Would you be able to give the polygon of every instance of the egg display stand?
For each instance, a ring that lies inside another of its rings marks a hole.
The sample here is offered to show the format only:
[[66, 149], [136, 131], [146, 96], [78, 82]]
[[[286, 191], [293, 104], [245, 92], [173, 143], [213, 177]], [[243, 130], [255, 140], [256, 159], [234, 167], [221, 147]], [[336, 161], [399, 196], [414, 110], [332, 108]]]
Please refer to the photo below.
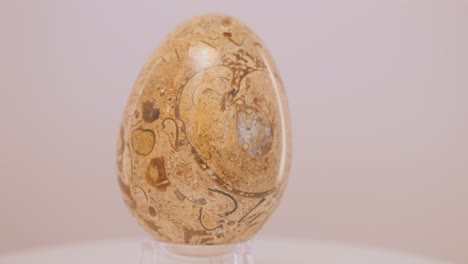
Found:
[[241, 243], [224, 245], [209, 245], [205, 246], [191, 245], [181, 245], [164, 243], [153, 240], [147, 240], [141, 243], [141, 254], [139, 264], [254, 264], [251, 241]]

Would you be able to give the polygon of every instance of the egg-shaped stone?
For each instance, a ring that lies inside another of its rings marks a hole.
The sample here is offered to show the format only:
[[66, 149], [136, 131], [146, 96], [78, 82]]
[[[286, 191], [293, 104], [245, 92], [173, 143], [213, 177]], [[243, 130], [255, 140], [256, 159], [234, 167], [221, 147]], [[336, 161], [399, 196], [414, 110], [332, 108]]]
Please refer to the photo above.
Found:
[[214, 245], [234, 243], [250, 239], [262, 226], [277, 206], [286, 185], [290, 161], [290, 144], [288, 108], [283, 86], [273, 60], [261, 39], [243, 23], [233, 17], [222, 15], [206, 15], [191, 19], [175, 29], [154, 52], [144, 66], [131, 92], [121, 124], [117, 157], [119, 182], [125, 201], [138, 222], [157, 240], [170, 243], [198, 245]]

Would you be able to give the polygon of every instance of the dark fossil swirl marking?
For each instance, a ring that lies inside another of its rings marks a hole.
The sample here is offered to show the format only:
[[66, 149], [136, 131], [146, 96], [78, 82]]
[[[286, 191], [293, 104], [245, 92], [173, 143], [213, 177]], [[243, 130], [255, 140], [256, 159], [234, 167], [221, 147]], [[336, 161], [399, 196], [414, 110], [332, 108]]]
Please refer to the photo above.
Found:
[[238, 207], [238, 203], [236, 199], [231, 195], [228, 193], [224, 192], [220, 190], [214, 189], [209, 188], [208, 190], [212, 192], [214, 192], [225, 196], [230, 199], [233, 203], [233, 209], [229, 210], [229, 211], [224, 213], [224, 216], [228, 216], [236, 211]]
[[[210, 179], [223, 189], [234, 194], [246, 197], [259, 198], [264, 197], [272, 193], [276, 192], [281, 184], [279, 184], [268, 190], [261, 192], [244, 192], [233, 187], [222, 179], [216, 172], [211, 169], [205, 161], [203, 161], [198, 152], [190, 141], [188, 136], [185, 122], [182, 120], [180, 110], [180, 105], [183, 92], [189, 81], [202, 72], [215, 67], [226, 67], [234, 72], [234, 77], [231, 84], [233, 88], [230, 92], [231, 96], [233, 96], [239, 91], [239, 85], [244, 77], [249, 73], [256, 71], [261, 71], [266, 70], [266, 65], [259, 60], [255, 59], [243, 50], [241, 50], [233, 56], [239, 61], [240, 56], [247, 56], [255, 62], [257, 69], [249, 68], [246, 70], [240, 70], [235, 62], [226, 58], [223, 64], [213, 65], [202, 69], [193, 73], [184, 80], [180, 85], [177, 92], [174, 112], [177, 120], [181, 123], [181, 127], [180, 131], [183, 133], [188, 145], [190, 146], [191, 152], [195, 160], [203, 170], [210, 170]], [[177, 149], [177, 144], [174, 148]], [[178, 142], [176, 138], [176, 142]]]
[[167, 177], [165, 165], [164, 157], [160, 157], [156, 158], [153, 158], [147, 168], [146, 173], [146, 180], [149, 185], [153, 187], [154, 187], [160, 191], [165, 191], [166, 189], [170, 184], [170, 183]]
[[211, 231], [221, 228], [223, 228], [223, 226], [224, 225], [220, 224], [212, 228], [206, 227], [206, 226], [203, 222], [203, 207], [200, 207], [199, 214], [199, 220], [200, 224], [203, 228], [204, 229], [207, 231]]

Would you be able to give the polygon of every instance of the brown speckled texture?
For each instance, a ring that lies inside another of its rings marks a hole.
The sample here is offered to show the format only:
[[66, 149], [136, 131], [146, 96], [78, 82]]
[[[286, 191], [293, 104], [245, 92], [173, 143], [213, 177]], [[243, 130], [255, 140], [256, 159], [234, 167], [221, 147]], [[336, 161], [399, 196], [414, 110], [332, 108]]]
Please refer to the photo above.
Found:
[[130, 95], [121, 126], [118, 148], [118, 169], [120, 186], [127, 204], [138, 221], [155, 239], [169, 243], [203, 245], [229, 244], [250, 239], [261, 227], [276, 207], [286, 185], [290, 161], [289, 120], [283, 86], [272, 59], [263, 43], [256, 34], [238, 20], [224, 15], [207, 15], [190, 19], [171, 33], [150, 58], [142, 70]]

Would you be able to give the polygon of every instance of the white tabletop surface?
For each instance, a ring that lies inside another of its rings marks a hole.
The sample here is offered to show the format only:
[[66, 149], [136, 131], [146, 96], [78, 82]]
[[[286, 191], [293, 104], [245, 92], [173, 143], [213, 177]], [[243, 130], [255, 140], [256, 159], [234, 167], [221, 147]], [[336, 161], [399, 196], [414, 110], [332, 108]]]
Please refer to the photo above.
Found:
[[[256, 264], [294, 263], [329, 264], [431, 264], [439, 264], [448, 263], [424, 257], [390, 251], [382, 249], [376, 249], [339, 244], [305, 240], [282, 240], [271, 238], [255, 239], [253, 246]], [[39, 263], [54, 264], [138, 264], [141, 243], [145, 239], [129, 239], [123, 240], [96, 241], [62, 246], [20, 251], [0, 256], [0, 264], [35, 264]]]

